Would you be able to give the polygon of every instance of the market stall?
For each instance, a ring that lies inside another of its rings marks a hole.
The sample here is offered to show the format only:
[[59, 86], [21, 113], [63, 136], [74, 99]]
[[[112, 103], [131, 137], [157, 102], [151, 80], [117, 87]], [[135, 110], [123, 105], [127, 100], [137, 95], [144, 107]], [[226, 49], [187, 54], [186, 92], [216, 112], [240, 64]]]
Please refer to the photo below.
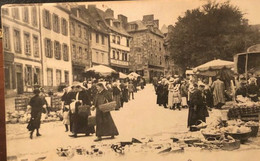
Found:
[[84, 76], [88, 78], [95, 77], [93, 78], [108, 77], [117, 77], [117, 78], [119, 77], [119, 73], [113, 69], [103, 65], [96, 65], [98, 66], [94, 66], [90, 68], [85, 69]]

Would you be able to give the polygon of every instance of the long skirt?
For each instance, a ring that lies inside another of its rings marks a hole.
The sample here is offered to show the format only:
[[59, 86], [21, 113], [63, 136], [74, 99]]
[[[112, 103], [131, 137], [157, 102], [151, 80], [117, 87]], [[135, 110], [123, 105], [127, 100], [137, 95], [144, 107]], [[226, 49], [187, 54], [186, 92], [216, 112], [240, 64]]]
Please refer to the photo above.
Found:
[[114, 109], [118, 110], [121, 106], [121, 99], [120, 95], [114, 95], [113, 98], [115, 102], [116, 100], [116, 108]]
[[75, 135], [76, 134], [80, 133], [87, 134], [88, 120], [88, 115], [85, 115], [85, 116], [75, 113], [73, 114], [72, 115], [72, 121], [73, 119], [72, 124], [73, 122], [72, 131]]
[[30, 131], [34, 130], [35, 129], [39, 129], [40, 128], [41, 120], [41, 114], [43, 113], [39, 112], [32, 112], [31, 117], [31, 121], [30, 119], [31, 125], [31, 130]]
[[173, 91], [169, 91], [168, 96], [168, 106], [171, 107], [173, 106]]
[[68, 125], [70, 125], [70, 122], [69, 111], [64, 111], [63, 114], [63, 124]]
[[100, 137], [103, 136], [115, 136], [119, 134], [116, 126], [110, 113], [111, 112], [104, 112], [100, 111], [97, 107], [96, 114], [96, 136]]

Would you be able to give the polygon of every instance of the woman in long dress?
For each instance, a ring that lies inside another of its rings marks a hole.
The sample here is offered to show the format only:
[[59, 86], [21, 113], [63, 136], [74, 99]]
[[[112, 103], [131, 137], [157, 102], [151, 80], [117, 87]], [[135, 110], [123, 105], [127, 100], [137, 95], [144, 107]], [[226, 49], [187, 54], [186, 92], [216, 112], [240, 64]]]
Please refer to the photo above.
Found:
[[96, 109], [96, 133], [97, 139], [93, 141], [101, 141], [103, 136], [111, 136], [111, 138], [115, 138], [113, 137], [119, 134], [116, 126], [110, 113], [111, 112], [102, 112], [99, 108], [99, 106], [108, 102], [111, 102], [112, 100], [112, 99], [109, 95], [107, 90], [104, 88], [106, 88], [104, 84], [100, 83], [98, 83], [97, 86], [98, 93], [97, 94], [94, 102], [94, 106]]
[[39, 130], [41, 122], [41, 113], [42, 115], [44, 104], [46, 107], [46, 101], [42, 99], [39, 95], [40, 94], [40, 90], [39, 89], [35, 89], [34, 92], [35, 96], [33, 96], [30, 100], [29, 105], [31, 108], [31, 119], [29, 123], [28, 127], [27, 127], [30, 132], [30, 136], [31, 140], [33, 138], [33, 134], [36, 129], [36, 136], [41, 136], [41, 133], [40, 135]]
[[174, 86], [173, 82], [174, 84], [174, 79], [171, 78], [170, 81], [168, 88], [168, 92], [169, 90], [168, 95], [168, 107], [171, 109], [173, 109], [173, 96], [174, 90]]

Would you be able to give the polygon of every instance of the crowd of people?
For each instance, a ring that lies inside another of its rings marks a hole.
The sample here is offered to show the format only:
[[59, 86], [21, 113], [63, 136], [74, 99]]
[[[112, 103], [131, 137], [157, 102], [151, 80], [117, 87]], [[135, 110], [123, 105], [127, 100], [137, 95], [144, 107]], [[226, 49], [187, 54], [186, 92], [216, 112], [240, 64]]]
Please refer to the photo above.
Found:
[[[96, 141], [100, 141], [105, 136], [109, 136], [112, 138], [119, 134], [117, 128], [109, 111], [108, 112], [104, 112], [99, 109], [99, 106], [113, 101], [115, 102], [115, 110], [119, 110], [124, 107], [124, 103], [134, 99], [134, 95], [137, 91], [138, 85], [142, 90], [146, 84], [144, 79], [141, 77], [137, 77], [139, 78], [131, 79], [128, 78], [119, 80], [119, 79], [112, 80], [104, 79], [90, 79], [86, 81], [82, 82], [75, 82], [70, 86], [65, 87], [63, 90], [63, 94], [61, 98], [62, 103], [63, 119], [63, 123], [65, 126], [65, 131], [68, 132], [69, 130], [73, 134], [68, 136], [73, 137], [77, 137], [79, 133], [84, 135], [89, 136], [95, 133], [97, 137]], [[36, 87], [34, 91], [35, 96], [32, 97], [28, 105], [31, 107], [31, 120], [28, 125], [27, 129], [28, 128], [30, 132], [30, 138], [33, 139], [33, 133], [36, 129], [37, 133], [36, 136], [42, 136], [39, 132], [41, 116], [44, 108], [48, 111], [49, 104], [46, 100], [46, 95], [43, 88]], [[88, 119], [91, 115], [94, 110], [96, 111], [94, 124], [92, 125], [88, 123]], [[51, 95], [54, 94], [50, 92], [47, 94]]]

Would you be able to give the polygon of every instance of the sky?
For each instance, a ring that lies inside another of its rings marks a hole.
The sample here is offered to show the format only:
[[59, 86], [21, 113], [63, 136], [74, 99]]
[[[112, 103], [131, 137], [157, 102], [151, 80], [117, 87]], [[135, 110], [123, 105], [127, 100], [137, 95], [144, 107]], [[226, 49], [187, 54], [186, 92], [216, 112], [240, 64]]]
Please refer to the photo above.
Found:
[[[160, 27], [161, 28], [163, 24], [167, 25], [174, 25], [177, 20], [178, 16], [183, 16], [186, 10], [191, 9], [197, 8], [208, 2], [208, 0], [138, 0], [134, 1], [124, 1], [102, 2], [87, 2], [89, 3], [84, 2], [84, 4], [96, 4], [99, 9], [105, 10], [108, 8], [114, 9], [115, 19], [118, 14], [122, 14], [128, 17], [129, 22], [137, 20], [142, 20], [143, 15], [154, 14], [154, 19], [159, 19]], [[260, 24], [260, 0], [230, 0], [231, 4], [232, 4], [240, 8], [245, 17], [249, 20], [249, 24]], [[216, 0], [216, 2], [223, 2], [227, 0]]]

